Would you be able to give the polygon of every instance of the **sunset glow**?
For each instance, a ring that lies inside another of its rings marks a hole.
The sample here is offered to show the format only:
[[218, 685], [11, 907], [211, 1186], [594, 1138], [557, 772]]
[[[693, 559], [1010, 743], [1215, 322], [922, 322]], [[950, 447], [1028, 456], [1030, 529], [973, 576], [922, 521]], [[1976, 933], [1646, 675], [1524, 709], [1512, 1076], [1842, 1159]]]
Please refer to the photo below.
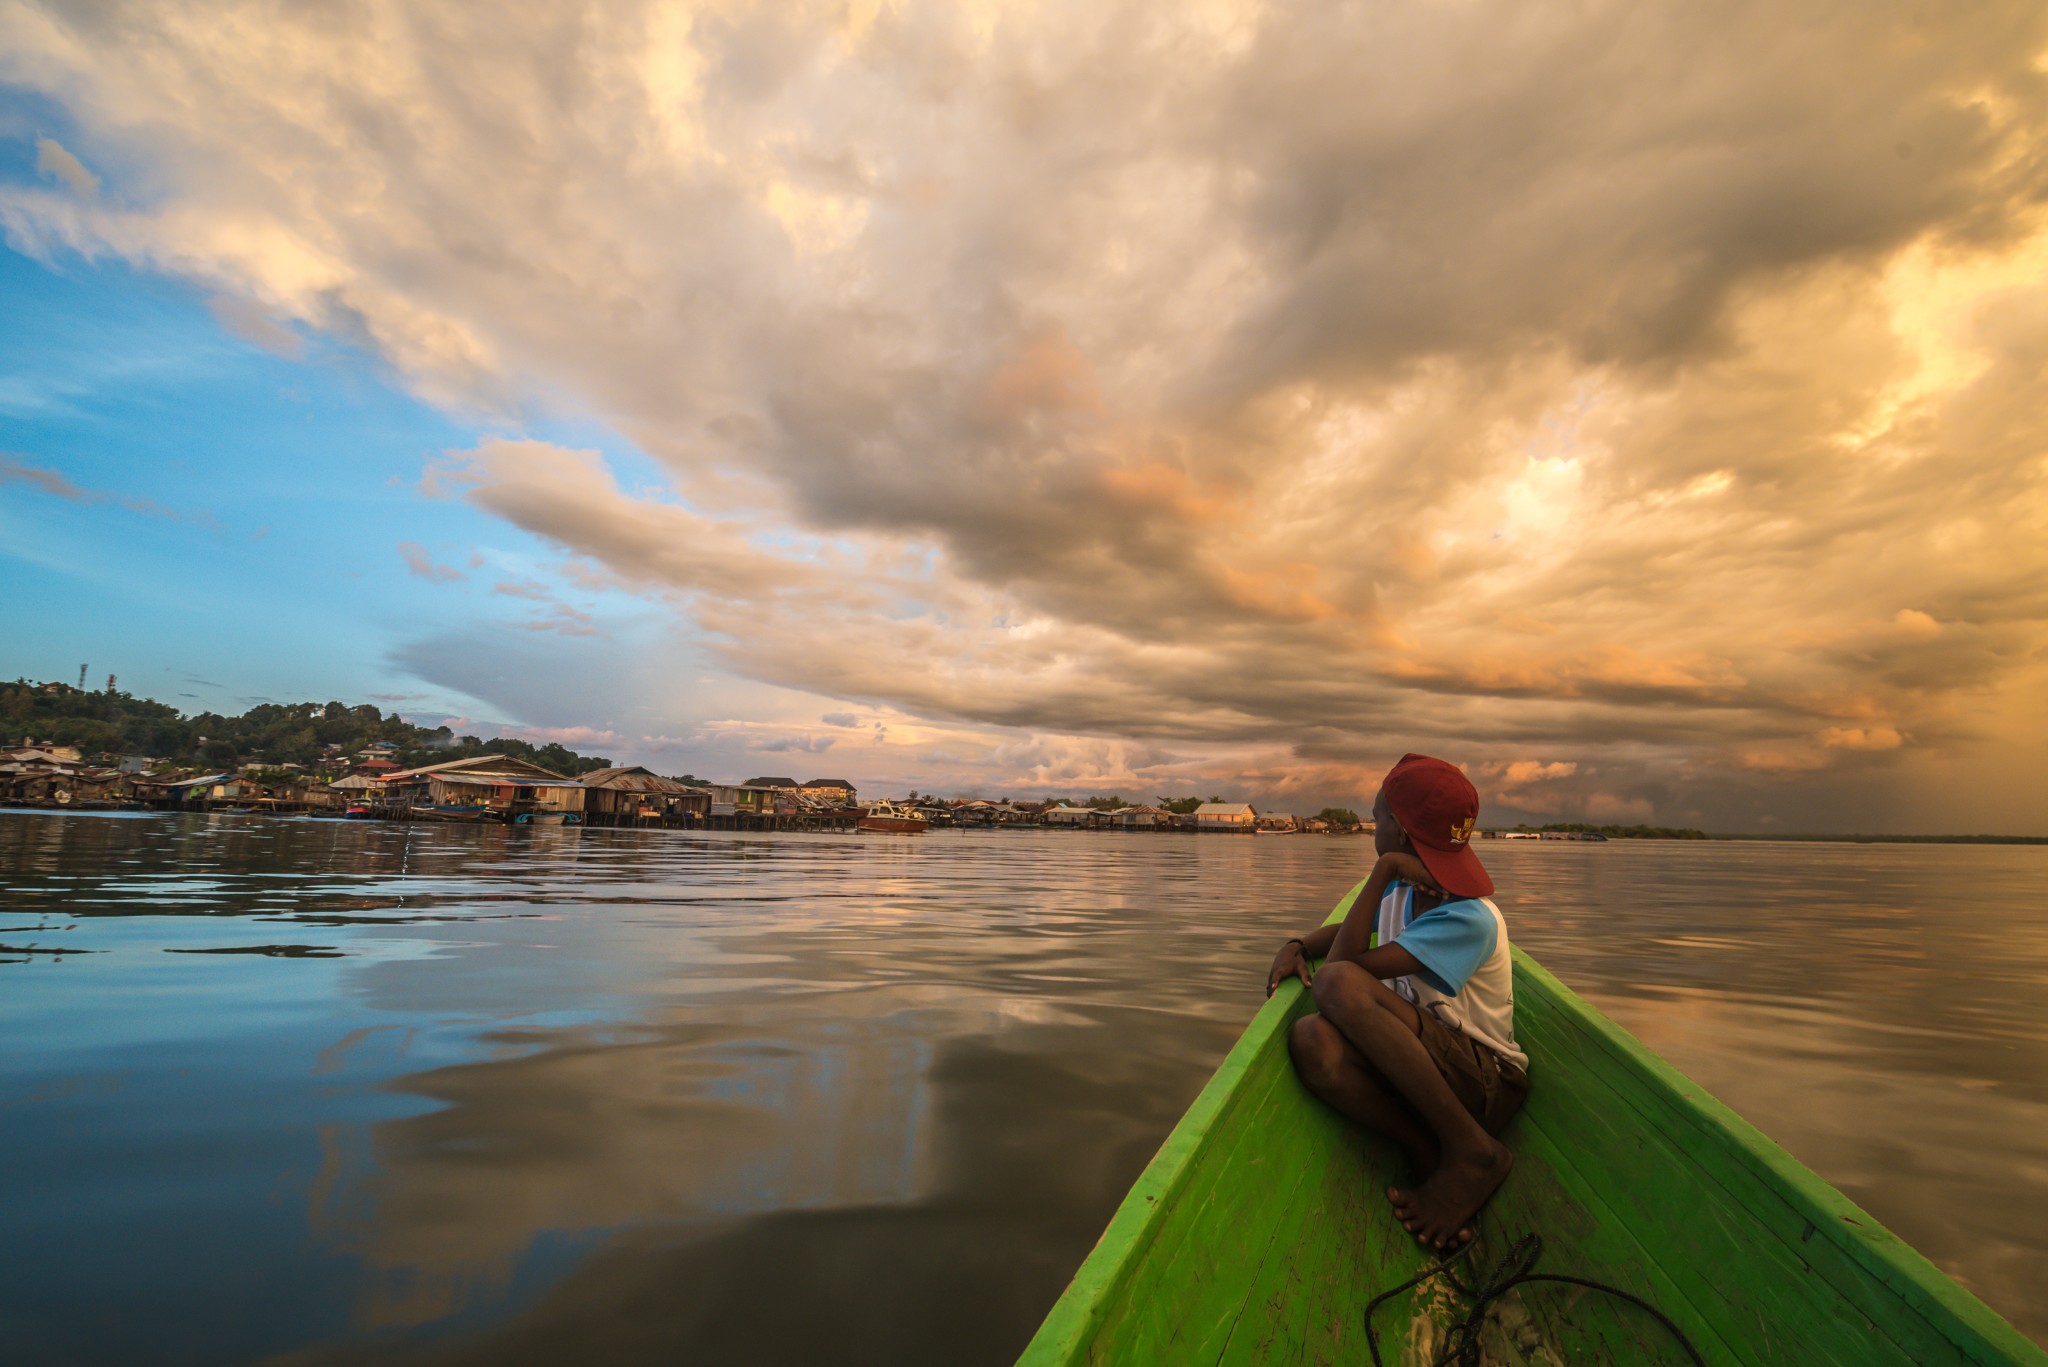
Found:
[[1493, 818], [1646, 821], [1729, 830], [2048, 831], [2048, 11], [2039, 6], [1663, 6], [1323, 8], [1074, 4], [319, 6], [158, 3], [81, 8], [0, 1], [0, 211], [13, 342], [0, 349], [0, 550], [10, 581], [8, 676], [67, 678], [83, 660], [184, 707], [350, 695], [659, 767], [728, 777], [807, 766], [885, 788], [996, 795], [1229, 793], [1286, 810], [1363, 804], [1392, 758], [1423, 749], [1466, 765]]

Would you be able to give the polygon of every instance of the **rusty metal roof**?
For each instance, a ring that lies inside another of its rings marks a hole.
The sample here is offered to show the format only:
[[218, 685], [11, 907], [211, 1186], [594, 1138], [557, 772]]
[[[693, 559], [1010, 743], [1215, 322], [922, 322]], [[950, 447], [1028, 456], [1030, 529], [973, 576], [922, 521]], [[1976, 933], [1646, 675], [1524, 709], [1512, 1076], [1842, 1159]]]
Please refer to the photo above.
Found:
[[670, 795], [702, 794], [706, 791], [655, 774], [641, 766], [622, 766], [589, 771], [579, 776], [579, 780], [586, 789], [595, 788], [608, 790], [652, 793]]
[[407, 780], [419, 777], [430, 777], [450, 782], [458, 776], [471, 780], [486, 775], [508, 782], [521, 779], [547, 784], [574, 783], [571, 779], [536, 764], [511, 756], [494, 753], [485, 754], [406, 770], [384, 776], [387, 781]]

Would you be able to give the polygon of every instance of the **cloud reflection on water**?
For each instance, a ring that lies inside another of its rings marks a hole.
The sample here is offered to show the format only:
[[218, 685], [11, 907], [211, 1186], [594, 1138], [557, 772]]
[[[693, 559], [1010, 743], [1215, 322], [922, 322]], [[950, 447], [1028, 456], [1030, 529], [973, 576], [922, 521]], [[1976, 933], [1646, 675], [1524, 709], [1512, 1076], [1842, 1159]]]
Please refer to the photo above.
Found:
[[[60, 965], [7, 966], [0, 1039], [37, 1040], [35, 1051], [0, 1048], [0, 1159], [41, 1173], [40, 1187], [0, 1215], [0, 1235], [44, 1255], [0, 1296], [29, 1361], [258, 1360], [304, 1364], [703, 1360], [1007, 1362], [1257, 1003], [1261, 968], [1279, 936], [1312, 921], [1361, 869], [1365, 843], [992, 833], [878, 843], [847, 838], [726, 839], [263, 821], [0, 817], [0, 862], [47, 941], [103, 950]], [[2032, 915], [2048, 862], [2042, 850], [1622, 844], [1487, 847], [1517, 942], [2031, 1332], [2048, 1334], [2030, 1295], [2048, 1221], [2048, 1029], [2037, 1012], [2048, 934]], [[279, 914], [347, 956], [325, 961], [160, 952], [274, 937]], [[115, 1300], [137, 1308], [127, 1321], [52, 1318]]]

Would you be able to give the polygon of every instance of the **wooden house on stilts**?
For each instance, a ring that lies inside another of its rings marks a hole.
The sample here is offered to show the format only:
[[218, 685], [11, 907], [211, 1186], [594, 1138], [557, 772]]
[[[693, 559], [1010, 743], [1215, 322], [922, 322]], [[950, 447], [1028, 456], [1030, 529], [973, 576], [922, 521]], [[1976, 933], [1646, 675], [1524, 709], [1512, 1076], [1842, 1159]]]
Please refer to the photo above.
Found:
[[393, 773], [380, 780], [386, 809], [400, 808], [416, 819], [471, 820], [496, 819], [518, 824], [576, 824], [582, 820], [586, 792], [581, 782], [512, 756], [486, 754]]
[[665, 778], [639, 766], [623, 766], [589, 771], [579, 777], [584, 789], [585, 823], [600, 826], [701, 826], [710, 812], [712, 797], [710, 791]]

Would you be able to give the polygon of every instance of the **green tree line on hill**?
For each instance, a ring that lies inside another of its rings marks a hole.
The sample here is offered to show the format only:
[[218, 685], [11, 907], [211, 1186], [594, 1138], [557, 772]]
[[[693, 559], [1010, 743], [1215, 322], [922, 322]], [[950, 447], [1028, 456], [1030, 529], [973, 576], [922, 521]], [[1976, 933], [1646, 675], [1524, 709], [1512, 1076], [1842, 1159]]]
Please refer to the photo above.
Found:
[[257, 705], [234, 717], [206, 711], [189, 716], [164, 703], [118, 691], [83, 691], [64, 684], [38, 684], [18, 680], [0, 684], [0, 741], [76, 746], [86, 756], [143, 755], [181, 765], [231, 767], [248, 760], [271, 767], [292, 762], [320, 775], [347, 771], [358, 752], [379, 741], [397, 746], [394, 761], [407, 768], [482, 754], [510, 755], [571, 776], [612, 765], [610, 758], [581, 755], [555, 742], [537, 746], [523, 740], [455, 735], [449, 727], [423, 728], [369, 704], [351, 706], [338, 701]]

